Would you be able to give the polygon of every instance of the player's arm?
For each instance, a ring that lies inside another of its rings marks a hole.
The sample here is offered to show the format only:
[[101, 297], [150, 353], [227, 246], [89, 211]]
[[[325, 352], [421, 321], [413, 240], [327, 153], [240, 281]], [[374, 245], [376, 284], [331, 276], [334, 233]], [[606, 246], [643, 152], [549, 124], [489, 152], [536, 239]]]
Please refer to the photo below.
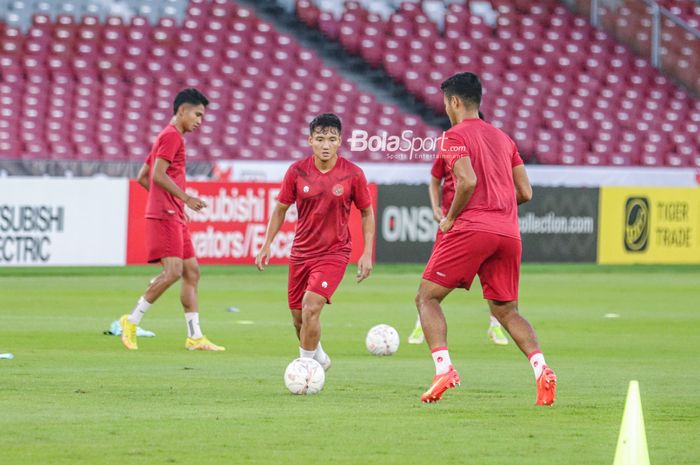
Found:
[[524, 165], [522, 164], [513, 167], [513, 177], [516, 193], [516, 198], [518, 205], [530, 201], [532, 197], [532, 188]]
[[136, 181], [145, 189], [149, 191], [149, 178], [150, 166], [144, 163], [141, 167], [137, 175]]
[[445, 233], [451, 229], [457, 217], [467, 204], [473, 194], [477, 181], [477, 177], [474, 171], [469, 157], [462, 157], [456, 161], [452, 169], [455, 182], [455, 195], [450, 208], [445, 218], [440, 221], [440, 229]]
[[271, 244], [279, 231], [284, 221], [286, 213], [290, 205], [289, 205], [278, 202], [277, 203], [271, 215], [266, 231], [264, 243], [261, 249], [256, 256], [255, 263], [260, 272], [264, 270], [264, 266], [269, 264], [270, 252]]
[[436, 178], [435, 176], [431, 176], [429, 187], [429, 197], [434, 219], [438, 222], [442, 221], [443, 215], [442, 210], [440, 206], [440, 197], [441, 179]]
[[372, 268], [372, 254], [375, 231], [375, 219], [372, 206], [370, 206], [361, 210], [362, 226], [362, 230], [364, 247], [363, 252], [358, 262], [357, 279], [358, 284], [370, 275]]
[[190, 196], [179, 187], [167, 174], [167, 169], [170, 165], [169, 161], [157, 157], [153, 169], [153, 182], [174, 196], [182, 200], [190, 208], [195, 211], [198, 211], [207, 206], [203, 200]]

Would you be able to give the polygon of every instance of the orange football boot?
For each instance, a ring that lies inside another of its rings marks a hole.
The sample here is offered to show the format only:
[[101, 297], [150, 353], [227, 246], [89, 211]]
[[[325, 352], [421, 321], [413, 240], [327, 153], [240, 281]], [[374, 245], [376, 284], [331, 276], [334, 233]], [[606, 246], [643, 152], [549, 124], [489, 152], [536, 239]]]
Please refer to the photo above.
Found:
[[545, 366], [536, 383], [537, 390], [536, 405], [541, 405], [550, 406], [555, 402], [556, 388], [556, 383], [557, 379], [555, 374], [549, 367]]
[[425, 403], [430, 403], [439, 401], [446, 390], [456, 387], [460, 384], [460, 378], [458, 373], [453, 366], [450, 366], [448, 372], [435, 376], [429, 389], [421, 395], [421, 401]]

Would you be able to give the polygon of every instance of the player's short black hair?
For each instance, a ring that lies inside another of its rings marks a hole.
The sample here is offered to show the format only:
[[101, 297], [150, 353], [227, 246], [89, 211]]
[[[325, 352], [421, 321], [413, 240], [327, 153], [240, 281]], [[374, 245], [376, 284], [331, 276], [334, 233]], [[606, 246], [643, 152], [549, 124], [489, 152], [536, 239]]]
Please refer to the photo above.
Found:
[[459, 98], [466, 104], [471, 104], [479, 106], [482, 98], [482, 85], [477, 75], [469, 72], [462, 72], [454, 75], [444, 81], [441, 85], [441, 89], [448, 98], [455, 96]]
[[309, 134], [313, 135], [314, 131], [319, 128], [336, 128], [340, 135], [342, 128], [342, 124], [340, 118], [336, 115], [332, 113], [325, 113], [320, 115], [319, 115], [312, 120], [309, 127]]
[[176, 96], [174, 101], [173, 110], [173, 114], [177, 114], [179, 107], [184, 104], [188, 104], [197, 105], [201, 104], [206, 107], [209, 103], [209, 100], [198, 90], [194, 88], [188, 88], [179, 92]]

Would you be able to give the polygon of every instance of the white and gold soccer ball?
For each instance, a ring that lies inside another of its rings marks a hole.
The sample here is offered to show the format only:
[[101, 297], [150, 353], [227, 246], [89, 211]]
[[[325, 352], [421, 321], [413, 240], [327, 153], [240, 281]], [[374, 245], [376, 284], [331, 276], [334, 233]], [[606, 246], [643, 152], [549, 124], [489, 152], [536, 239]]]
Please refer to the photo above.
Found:
[[286, 386], [291, 393], [299, 395], [315, 394], [321, 391], [325, 382], [325, 372], [322, 366], [316, 360], [308, 358], [297, 358], [290, 363], [287, 367], [284, 374], [284, 381]]
[[366, 345], [367, 349], [372, 355], [385, 356], [394, 354], [398, 349], [400, 342], [400, 338], [398, 332], [391, 326], [384, 324], [379, 324], [370, 329], [366, 337]]

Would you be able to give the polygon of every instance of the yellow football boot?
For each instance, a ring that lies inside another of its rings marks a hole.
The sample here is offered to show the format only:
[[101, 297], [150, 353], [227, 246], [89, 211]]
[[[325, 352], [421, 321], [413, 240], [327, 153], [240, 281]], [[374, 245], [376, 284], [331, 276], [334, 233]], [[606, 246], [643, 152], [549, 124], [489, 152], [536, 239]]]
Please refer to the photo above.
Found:
[[121, 329], [121, 342], [127, 349], [132, 350], [137, 350], [138, 346], [136, 333], [137, 325], [132, 323], [128, 319], [129, 315], [125, 314], [120, 318], [119, 322]]
[[188, 337], [185, 345], [186, 349], [191, 351], [195, 350], [210, 351], [226, 351], [225, 347], [217, 345], [213, 343], [205, 336], [198, 339], [195, 339]]

